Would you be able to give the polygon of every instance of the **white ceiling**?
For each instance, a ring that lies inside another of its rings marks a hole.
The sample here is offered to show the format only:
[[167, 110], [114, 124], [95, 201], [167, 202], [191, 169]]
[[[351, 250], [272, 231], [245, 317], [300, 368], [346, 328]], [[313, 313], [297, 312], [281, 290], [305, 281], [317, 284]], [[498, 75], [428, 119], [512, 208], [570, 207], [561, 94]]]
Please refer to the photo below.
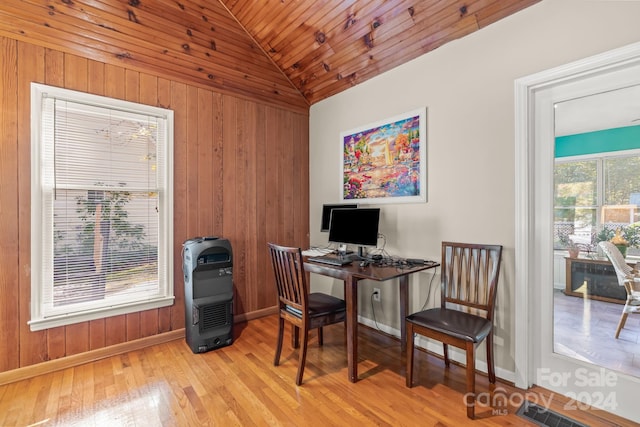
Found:
[[640, 85], [629, 87], [562, 102], [556, 104], [555, 113], [555, 136], [563, 136], [614, 128], [640, 125]]

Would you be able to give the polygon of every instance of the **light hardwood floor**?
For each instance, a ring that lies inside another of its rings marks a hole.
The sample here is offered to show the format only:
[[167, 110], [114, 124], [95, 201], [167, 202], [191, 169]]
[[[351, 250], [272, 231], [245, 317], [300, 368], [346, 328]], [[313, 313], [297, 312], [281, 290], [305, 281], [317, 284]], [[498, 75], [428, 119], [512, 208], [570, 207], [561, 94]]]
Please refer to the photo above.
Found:
[[615, 332], [624, 305], [566, 295], [560, 290], [554, 290], [554, 350], [558, 353], [640, 378], [640, 314], [630, 314], [624, 327], [618, 339], [615, 338]]
[[302, 387], [294, 386], [298, 351], [291, 349], [289, 336], [285, 336], [281, 365], [274, 368], [273, 360], [277, 326], [275, 315], [236, 325], [234, 345], [201, 354], [193, 354], [183, 340], [173, 341], [10, 384], [0, 387], [0, 426], [200, 426], [209, 425], [232, 426], [443, 426], [475, 425], [480, 426], [534, 425], [515, 415], [523, 397], [542, 403], [551, 398], [550, 408], [591, 426], [635, 425], [600, 411], [568, 410], [567, 400], [539, 388], [526, 391], [498, 382], [491, 395], [485, 375], [477, 376], [477, 392], [483, 394], [485, 402], [493, 402], [493, 408], [481, 402], [476, 409], [477, 420], [467, 420], [463, 400], [465, 389], [465, 369], [454, 364], [447, 370], [440, 358], [420, 351], [416, 354], [415, 385], [410, 389], [405, 386], [405, 360], [397, 340], [367, 327], [359, 328], [359, 381], [354, 384], [347, 380], [345, 339], [342, 324], [325, 328], [325, 345], [319, 348], [314, 333], [311, 339]]

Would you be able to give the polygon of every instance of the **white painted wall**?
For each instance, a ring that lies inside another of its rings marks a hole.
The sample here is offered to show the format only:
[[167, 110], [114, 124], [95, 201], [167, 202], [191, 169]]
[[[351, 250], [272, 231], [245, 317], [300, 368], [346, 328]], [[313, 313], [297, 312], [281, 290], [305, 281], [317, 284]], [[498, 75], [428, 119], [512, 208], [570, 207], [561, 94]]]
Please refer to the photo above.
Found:
[[[496, 321], [496, 363], [499, 377], [510, 377], [514, 370], [514, 246], [515, 242], [514, 127], [514, 80], [518, 78], [640, 40], [640, 1], [576, 0], [545, 0], [488, 27], [312, 106], [310, 116], [310, 192], [311, 244], [326, 244], [328, 234], [319, 232], [321, 204], [340, 201], [340, 132], [354, 128], [421, 107], [427, 108], [428, 200], [427, 204], [381, 204], [382, 212], [380, 231], [386, 236], [388, 253], [401, 256], [439, 259], [442, 240], [503, 244], [504, 248]], [[382, 329], [392, 332], [399, 330], [398, 301], [393, 282], [377, 285], [382, 291], [382, 304], [376, 303], [372, 314], [370, 295], [374, 284], [365, 282], [360, 288], [359, 313], [365, 323], [373, 324], [373, 317]], [[411, 279], [412, 310], [419, 310], [426, 301], [431, 273], [420, 273]], [[313, 276], [312, 288], [342, 296], [341, 282]], [[437, 303], [438, 276], [433, 284], [429, 305]]]

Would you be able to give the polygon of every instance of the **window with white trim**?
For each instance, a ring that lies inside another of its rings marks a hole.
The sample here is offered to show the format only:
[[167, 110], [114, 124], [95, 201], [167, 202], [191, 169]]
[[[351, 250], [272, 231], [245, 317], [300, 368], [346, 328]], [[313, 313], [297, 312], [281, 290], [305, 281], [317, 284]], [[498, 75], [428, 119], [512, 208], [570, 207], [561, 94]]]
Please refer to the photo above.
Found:
[[560, 159], [556, 159], [554, 184], [555, 190], [554, 228], [556, 249], [564, 249], [567, 237], [585, 251], [595, 252], [597, 242], [611, 239], [618, 229], [630, 245], [626, 253], [631, 256], [640, 256], [640, 232], [640, 149], [615, 152], [597, 153]]
[[31, 149], [31, 292], [31, 331], [165, 306], [173, 304], [172, 210], [173, 206], [172, 181], [173, 111], [165, 109], [33, 83], [31, 89], [32, 144]]

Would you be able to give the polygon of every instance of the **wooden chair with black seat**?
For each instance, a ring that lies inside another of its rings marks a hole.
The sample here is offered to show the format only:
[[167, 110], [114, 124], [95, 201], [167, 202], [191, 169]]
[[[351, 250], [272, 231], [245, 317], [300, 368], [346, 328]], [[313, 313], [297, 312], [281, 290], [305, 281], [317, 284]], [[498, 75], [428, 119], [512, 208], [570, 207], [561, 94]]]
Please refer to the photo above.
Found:
[[495, 383], [495, 372], [493, 354], [493, 320], [497, 286], [501, 261], [502, 245], [492, 245], [442, 242], [441, 278], [441, 306], [417, 312], [406, 317], [407, 345], [407, 353], [406, 386], [413, 386], [414, 333], [442, 342], [445, 365], [450, 366], [448, 344], [466, 351], [466, 392], [467, 417], [473, 419], [475, 415], [475, 349], [486, 338], [487, 369], [490, 383]]
[[344, 300], [327, 294], [317, 292], [309, 294], [301, 249], [301, 248], [281, 246], [268, 242], [278, 295], [279, 305], [279, 326], [277, 346], [274, 362], [274, 366], [278, 366], [281, 353], [284, 331], [285, 320], [294, 326], [293, 341], [294, 348], [298, 347], [298, 336], [300, 329], [302, 333], [302, 346], [299, 351], [299, 358], [296, 384], [301, 386], [305, 364], [309, 331], [313, 329], [318, 329], [318, 339], [319, 345], [323, 345], [322, 327], [346, 321], [346, 305]]
[[614, 267], [619, 285], [625, 288], [627, 295], [626, 301], [619, 321], [615, 333], [615, 338], [618, 339], [622, 329], [624, 328], [628, 315], [632, 313], [640, 314], [640, 272], [627, 264], [624, 257], [618, 248], [612, 242], [606, 241], [600, 241], [599, 245]]

